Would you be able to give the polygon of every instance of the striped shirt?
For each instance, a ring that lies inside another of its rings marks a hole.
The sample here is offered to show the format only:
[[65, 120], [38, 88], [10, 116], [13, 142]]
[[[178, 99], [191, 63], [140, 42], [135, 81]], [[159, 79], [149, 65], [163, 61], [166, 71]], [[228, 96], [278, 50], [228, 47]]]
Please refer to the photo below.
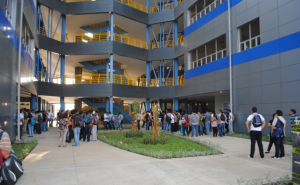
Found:
[[[2, 151], [6, 151], [10, 153], [11, 151], [11, 142], [8, 134], [6, 134], [8, 133], [3, 131], [3, 133], [2, 137], [0, 141], [0, 150]], [[0, 131], [2, 131], [1, 129]]]

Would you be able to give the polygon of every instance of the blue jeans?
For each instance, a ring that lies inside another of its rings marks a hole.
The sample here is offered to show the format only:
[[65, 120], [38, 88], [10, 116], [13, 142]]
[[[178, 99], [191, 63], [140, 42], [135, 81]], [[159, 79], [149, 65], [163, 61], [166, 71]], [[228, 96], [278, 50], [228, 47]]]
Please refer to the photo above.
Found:
[[43, 121], [41, 124], [41, 131], [44, 131], [45, 133], [46, 129], [46, 121]]
[[199, 135], [203, 135], [203, 129], [202, 124], [199, 124]]
[[206, 134], [209, 135], [210, 121], [206, 121], [205, 124]]
[[48, 118], [46, 123], [47, 125], [49, 121], [50, 122], [49, 127], [52, 127], [53, 125], [53, 118], [48, 119], [50, 118]]
[[34, 130], [34, 126], [31, 125], [31, 123], [28, 124], [29, 136], [33, 136], [34, 135], [34, 131], [32, 130]]
[[83, 140], [84, 142], [87, 138], [88, 143], [90, 141], [91, 127], [91, 125], [87, 125], [89, 126], [85, 126], [84, 131], [83, 138]]
[[224, 134], [225, 128], [225, 123], [221, 123], [219, 127], [219, 132], [221, 137], [223, 137], [225, 133]]
[[170, 132], [171, 128], [170, 130], [168, 122], [162, 122], [163, 131], [166, 131], [166, 127]]
[[80, 127], [75, 127], [74, 129], [73, 127], [74, 137], [75, 145], [78, 146], [79, 144], [80, 131]]
[[194, 130], [196, 133], [196, 137], [198, 137], [198, 125], [191, 125], [192, 131], [192, 138], [194, 135]]
[[119, 123], [119, 129], [122, 129], [123, 131], [123, 127], [121, 123], [122, 122], [117, 122]]
[[108, 128], [109, 123], [105, 121], [104, 122], [104, 130], [107, 130]]
[[146, 122], [146, 130], [149, 130], [150, 122]]

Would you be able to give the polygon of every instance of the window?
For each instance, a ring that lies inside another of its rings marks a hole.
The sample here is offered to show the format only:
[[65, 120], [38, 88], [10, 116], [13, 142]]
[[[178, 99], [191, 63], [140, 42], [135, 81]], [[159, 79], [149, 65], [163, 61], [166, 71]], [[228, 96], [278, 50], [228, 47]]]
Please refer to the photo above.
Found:
[[193, 5], [190, 9], [190, 19], [189, 23], [192, 24], [196, 21], [201, 18], [209, 12], [211, 11], [218, 6], [224, 2], [226, 1], [224, 0], [199, 0], [198, 2]]
[[34, 58], [34, 45], [35, 45], [33, 37], [31, 33], [27, 22], [26, 19], [23, 19], [23, 23], [22, 36], [22, 42], [25, 47], [27, 52], [31, 55], [32, 58]]
[[219, 59], [226, 57], [226, 36], [224, 35], [207, 43], [190, 52], [190, 69], [201, 66]]
[[257, 46], [260, 45], [260, 32], [259, 19], [257, 19], [239, 28], [239, 51], [243, 51]]

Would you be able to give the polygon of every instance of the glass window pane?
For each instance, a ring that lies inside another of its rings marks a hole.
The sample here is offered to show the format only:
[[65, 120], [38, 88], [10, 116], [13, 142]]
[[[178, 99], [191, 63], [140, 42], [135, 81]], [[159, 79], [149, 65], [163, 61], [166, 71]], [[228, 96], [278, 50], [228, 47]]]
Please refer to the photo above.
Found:
[[191, 12], [191, 18], [194, 17], [196, 12], [195, 11], [195, 5], [193, 5], [190, 10]]
[[246, 48], [244, 49], [249, 49], [250, 47], [250, 42], [248, 40], [245, 44], [245, 46]]
[[191, 51], [191, 62], [196, 61], [196, 50], [192, 50], [194, 51]]
[[226, 48], [226, 39], [225, 35], [217, 39], [217, 51], [220, 51]]
[[204, 8], [204, 0], [201, 0], [201, 1], [197, 3], [197, 13], [201, 12]]
[[212, 54], [216, 52], [215, 44], [215, 40], [212, 41], [206, 44], [207, 54], [208, 55]]
[[244, 43], [243, 43], [241, 44], [240, 45], [240, 51], [244, 51], [245, 50], [244, 45]]
[[251, 47], [256, 47], [256, 39], [252, 39], [251, 42]]
[[216, 59], [216, 54], [212, 55], [212, 61], [215, 61]]
[[250, 35], [249, 37], [249, 24], [246, 25], [240, 28], [240, 41], [242, 42], [249, 39]]
[[257, 18], [257, 20], [250, 23], [251, 25], [251, 38], [255, 37], [259, 35], [260, 35], [260, 30], [259, 21]]
[[260, 45], [260, 37], [258, 37], [257, 40], [257, 45]]
[[206, 2], [206, 6], [207, 6], [214, 2], [214, 0], [205, 0]]
[[205, 45], [198, 48], [198, 59], [200, 59], [204, 57], [205, 57]]

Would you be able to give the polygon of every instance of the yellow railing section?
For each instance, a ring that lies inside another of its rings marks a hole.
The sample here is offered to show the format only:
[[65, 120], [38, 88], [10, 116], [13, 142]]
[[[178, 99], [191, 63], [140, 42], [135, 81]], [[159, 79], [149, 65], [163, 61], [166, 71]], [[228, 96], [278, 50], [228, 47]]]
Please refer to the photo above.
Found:
[[148, 45], [146, 41], [144, 41], [133, 38], [128, 37], [123, 35], [115, 34], [114, 35], [114, 41], [123, 43], [137, 47], [143, 48], [144, 49], [148, 49]]
[[[64, 83], [67, 84], [103, 84], [110, 83], [110, 75], [102, 74], [80, 74], [78, 75], [65, 75], [64, 79]], [[146, 78], [136, 77], [132, 77], [118, 74], [114, 74], [113, 77], [113, 83], [116, 84], [127, 85], [148, 87], [148, 83]], [[169, 77], [168, 79], [164, 78], [161, 79], [161, 83], [163, 87], [164, 81], [166, 84], [166, 86], [173, 86], [173, 78]], [[151, 79], [150, 82], [150, 87], [157, 87], [159, 86], [159, 82], [155, 79]], [[177, 85], [179, 85], [185, 83], [184, 75], [178, 77], [177, 81]], [[39, 73], [39, 75], [37, 79], [44, 82], [45, 80], [44, 75], [43, 73]], [[53, 83], [57, 83], [56, 80], [60, 82], [60, 76], [56, 76], [52, 79]], [[49, 76], [50, 78], [50, 73]]]
[[178, 45], [182, 42], [184, 41], [184, 35], [181, 35], [177, 40], [177, 45]]
[[139, 10], [144, 12], [147, 13], [148, 13], [148, 11], [147, 6], [141, 4], [131, 0], [115, 0], [121, 3], [132, 7]]
[[163, 10], [169, 10], [173, 9], [173, 3], [169, 3], [168, 5], [166, 4], [163, 6], [159, 6], [155, 7], [157, 6], [151, 8], [150, 13], [156, 13], [160, 11], [160, 9]]
[[[166, 41], [162, 41], [162, 46], [161, 46], [162, 48], [164, 43], [165, 47], [173, 47], [173, 40], [169, 40], [168, 42]], [[159, 46], [160, 48], [160, 42], [157, 42], [157, 45], [156, 42], [152, 42], [151, 45], [151, 49], [158, 49]], [[157, 46], [158, 44], [158, 48]]]
[[[124, 68], [121, 63], [114, 61], [113, 64], [113, 66], [115, 66], [119, 68], [125, 76], [129, 76], [127, 72]], [[88, 62], [94, 66], [97, 65], [106, 65], [106, 60], [101, 59], [101, 60], [90, 61]]]
[[91, 1], [96, 1], [94, 0], [66, 0], [66, 3], [77, 2]]
[[89, 27], [93, 28], [94, 29], [104, 28], [107, 27], [107, 22], [101, 22], [103, 23], [98, 23], [89, 25]]

